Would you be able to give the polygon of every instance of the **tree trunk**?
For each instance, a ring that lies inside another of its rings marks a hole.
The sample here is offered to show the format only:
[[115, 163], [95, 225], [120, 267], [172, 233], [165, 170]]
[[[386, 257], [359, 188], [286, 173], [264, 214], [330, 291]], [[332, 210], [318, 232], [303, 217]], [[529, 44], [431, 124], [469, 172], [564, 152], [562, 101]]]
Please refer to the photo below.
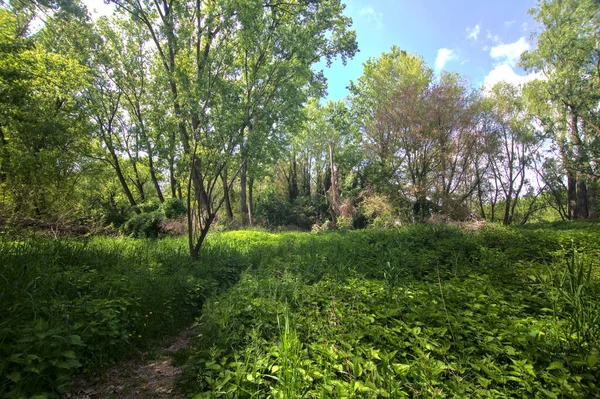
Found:
[[231, 223], [233, 222], [233, 213], [231, 205], [229, 188], [227, 175], [227, 171], [225, 168], [221, 174], [221, 177], [223, 186], [225, 206], [228, 218], [228, 222]]
[[597, 189], [598, 185], [596, 179], [592, 179], [588, 187], [588, 199], [589, 197], [588, 206], [588, 215], [590, 219], [594, 219], [598, 217], [597, 213], [594, 207], [595, 202], [596, 204], [597, 193]]
[[148, 151], [149, 169], [152, 181], [156, 191], [158, 197], [160, 202], [164, 204], [164, 197], [157, 178], [156, 171], [154, 165], [153, 155], [153, 151], [151, 146], [150, 143], [147, 143], [148, 147]]
[[249, 224], [253, 226], [253, 217], [254, 213], [253, 202], [253, 191], [254, 179], [251, 175], [248, 180], [248, 202], [249, 220]]
[[587, 186], [582, 175], [580, 174], [577, 181], [577, 211], [576, 215], [578, 219], [586, 219], [589, 217], [588, 210], [588, 193]]
[[577, 215], [577, 196], [576, 179], [574, 171], [569, 170], [567, 173], [567, 180], [568, 202], [568, 220], [574, 220]]
[[299, 192], [298, 186], [297, 171], [297, 166], [296, 155], [294, 152], [290, 166], [290, 170], [288, 183], [288, 187], [289, 201], [293, 202], [297, 199]]
[[119, 163], [118, 156], [110, 146], [109, 148], [110, 153], [113, 160], [112, 165], [116, 173], [123, 190], [125, 194], [129, 201], [130, 205], [134, 208], [136, 213], [140, 214], [142, 212], [138, 208], [135, 200], [130, 189], [129, 188]]
[[[169, 162], [169, 177], [171, 189], [171, 192], [172, 198], [177, 198], [177, 190], [178, 186], [177, 182], [175, 178], [174, 165], [174, 159], [170, 157]], [[180, 200], [181, 198], [181, 193], [179, 196]]]
[[330, 211], [332, 219], [331, 224], [332, 228], [337, 228], [337, 219], [340, 214], [340, 200], [338, 184], [338, 177], [337, 170], [334, 163], [334, 153], [333, 144], [330, 142], [328, 145], [329, 151], [330, 171], [331, 179], [330, 194], [331, 198], [330, 207]]
[[240, 204], [241, 218], [242, 226], [244, 227], [248, 226], [249, 222], [249, 213], [247, 203], [247, 155], [243, 153], [242, 156], [242, 162], [240, 174]]

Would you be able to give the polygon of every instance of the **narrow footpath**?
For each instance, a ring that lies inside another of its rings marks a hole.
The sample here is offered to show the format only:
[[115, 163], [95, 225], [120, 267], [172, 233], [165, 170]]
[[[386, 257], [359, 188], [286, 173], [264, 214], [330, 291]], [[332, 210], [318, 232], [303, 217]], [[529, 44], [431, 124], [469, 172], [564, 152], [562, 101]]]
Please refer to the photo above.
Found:
[[143, 356], [139, 359], [120, 362], [107, 370], [101, 375], [90, 380], [76, 379], [73, 383], [72, 391], [64, 396], [65, 399], [184, 399], [185, 397], [176, 393], [176, 385], [182, 373], [182, 369], [174, 365], [173, 354], [188, 347], [197, 333], [197, 329], [186, 329], [172, 339], [168, 347], [157, 350], [157, 354], [147, 361], [149, 355]]

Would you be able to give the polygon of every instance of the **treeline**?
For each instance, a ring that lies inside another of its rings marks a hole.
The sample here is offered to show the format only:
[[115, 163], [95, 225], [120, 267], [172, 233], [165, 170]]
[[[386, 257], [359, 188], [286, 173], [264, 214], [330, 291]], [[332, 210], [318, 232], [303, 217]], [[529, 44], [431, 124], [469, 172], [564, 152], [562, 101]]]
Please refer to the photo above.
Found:
[[213, 224], [284, 226], [311, 228], [383, 226], [443, 217], [459, 220], [477, 218], [512, 224], [542, 218], [583, 219], [596, 217], [598, 191], [600, 62], [597, 32], [600, 18], [596, 1], [542, 1], [531, 11], [543, 30], [537, 38], [537, 48], [522, 55], [521, 66], [544, 77], [519, 88], [503, 83], [492, 88], [475, 89], [462, 76], [446, 72], [437, 77], [421, 57], [395, 48], [365, 63], [362, 76], [350, 84], [350, 96], [344, 101], [320, 101], [327, 87], [322, 72], [315, 69], [318, 62], [350, 58], [357, 50], [355, 34], [339, 0], [289, 1], [140, 2], [133, 0], [114, 0], [115, 14], [93, 22], [81, 2], [65, 1], [6, 2], [0, 9], [0, 214], [45, 219], [58, 217], [120, 227], [126, 234], [151, 235], [164, 231], [189, 231], [190, 252], [196, 257], [206, 234]]

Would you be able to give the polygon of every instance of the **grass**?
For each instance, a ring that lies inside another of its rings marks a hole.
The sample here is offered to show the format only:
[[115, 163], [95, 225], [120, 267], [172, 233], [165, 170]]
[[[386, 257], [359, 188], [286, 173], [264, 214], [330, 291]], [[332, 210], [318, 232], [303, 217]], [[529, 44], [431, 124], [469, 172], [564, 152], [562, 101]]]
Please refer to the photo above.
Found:
[[210, 235], [199, 262], [189, 260], [184, 239], [144, 240], [105, 238], [57, 241], [34, 239], [0, 242], [0, 375], [0, 398], [57, 397], [69, 389], [68, 380], [77, 373], [95, 373], [114, 361], [134, 355], [136, 351], [198, 320], [201, 336], [194, 346], [177, 353], [176, 362], [186, 367], [180, 388], [194, 398], [415, 397], [597, 397], [600, 393], [599, 312], [598, 224], [570, 224], [509, 229], [494, 226], [471, 232], [444, 226], [416, 226], [403, 229], [273, 234], [260, 231], [238, 231]]

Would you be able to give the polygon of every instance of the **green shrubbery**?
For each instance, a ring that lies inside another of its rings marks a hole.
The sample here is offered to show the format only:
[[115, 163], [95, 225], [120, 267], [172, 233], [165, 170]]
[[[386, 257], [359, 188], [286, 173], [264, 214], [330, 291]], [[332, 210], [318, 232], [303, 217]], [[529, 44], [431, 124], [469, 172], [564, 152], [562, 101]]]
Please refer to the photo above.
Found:
[[[224, 397], [387, 397], [391, 398], [414, 397], [597, 397], [600, 393], [600, 357], [598, 341], [598, 302], [600, 295], [597, 258], [589, 255], [598, 249], [598, 226], [584, 234], [580, 242], [572, 240], [583, 234], [578, 230], [557, 232], [549, 229], [510, 229], [491, 225], [475, 233], [441, 225], [412, 227], [394, 231], [371, 230], [330, 233], [277, 235], [277, 246], [286, 250], [261, 267], [246, 272], [238, 285], [207, 303], [202, 318], [202, 337], [188, 360], [183, 386], [197, 398]], [[580, 244], [585, 253], [572, 254]]]
[[199, 262], [189, 261], [184, 239], [145, 240], [102, 238], [83, 240], [49, 240], [3, 241], [0, 246], [0, 377], [0, 397], [19, 398], [45, 393], [50, 398], [67, 389], [69, 380], [75, 374], [95, 371], [191, 323], [201, 311], [202, 339], [178, 361], [187, 365], [182, 387], [200, 398], [229, 394], [225, 397], [288, 397], [301, 396], [340, 397], [534, 397], [541, 393], [549, 397], [594, 397], [600, 395], [599, 319], [598, 224], [584, 223], [514, 229], [488, 225], [475, 233], [442, 225], [415, 226], [404, 229], [272, 234], [258, 231], [234, 231], [209, 236]]
[[142, 213], [133, 216], [120, 226], [120, 230], [122, 234], [132, 237], [141, 238], [157, 238], [160, 234], [170, 233], [163, 228], [164, 221], [173, 220], [186, 213], [186, 208], [182, 201], [176, 198], [170, 198], [162, 204], [151, 202], [140, 205], [139, 208]]
[[21, 242], [5, 241], [0, 243], [0, 355], [0, 398], [22, 398], [44, 393], [52, 397], [68, 388], [69, 378], [77, 373], [98, 371], [113, 361], [131, 355], [133, 348], [145, 346], [153, 340], [174, 333], [192, 322], [207, 297], [237, 281], [239, 273], [248, 266], [245, 260], [251, 258], [248, 254], [242, 257], [234, 247], [221, 240], [213, 240], [214, 245], [207, 245], [203, 254], [203, 262], [190, 262], [184, 241], [173, 239], [158, 241], [106, 238], [50, 241], [37, 238]]

